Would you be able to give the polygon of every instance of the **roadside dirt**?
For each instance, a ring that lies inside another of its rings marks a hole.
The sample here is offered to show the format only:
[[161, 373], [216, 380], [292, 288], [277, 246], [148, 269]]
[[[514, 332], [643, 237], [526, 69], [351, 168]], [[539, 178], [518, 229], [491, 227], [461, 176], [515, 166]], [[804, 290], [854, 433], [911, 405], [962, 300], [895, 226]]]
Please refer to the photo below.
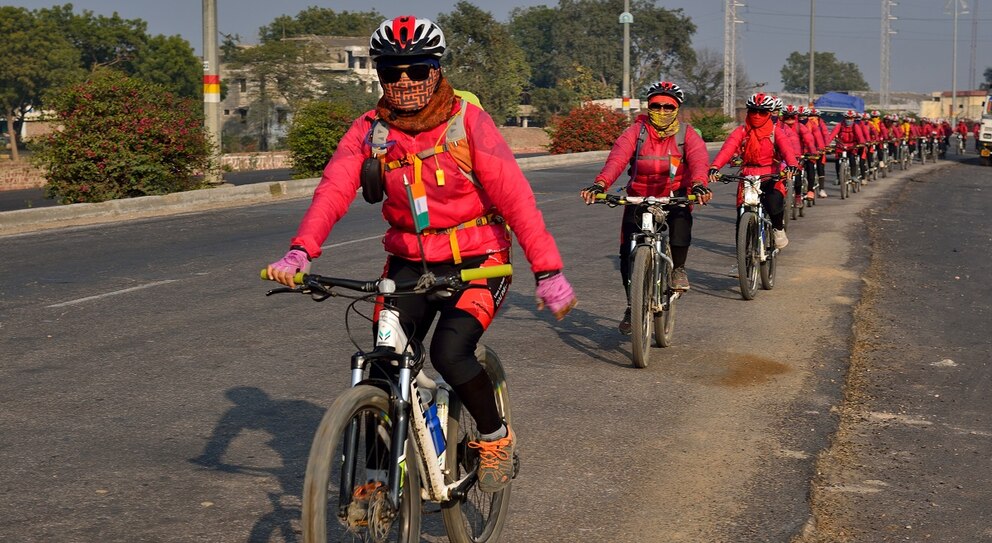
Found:
[[546, 148], [549, 143], [549, 137], [543, 128], [531, 127], [501, 127], [500, 130], [512, 150], [516, 153], [535, 153], [546, 152]]

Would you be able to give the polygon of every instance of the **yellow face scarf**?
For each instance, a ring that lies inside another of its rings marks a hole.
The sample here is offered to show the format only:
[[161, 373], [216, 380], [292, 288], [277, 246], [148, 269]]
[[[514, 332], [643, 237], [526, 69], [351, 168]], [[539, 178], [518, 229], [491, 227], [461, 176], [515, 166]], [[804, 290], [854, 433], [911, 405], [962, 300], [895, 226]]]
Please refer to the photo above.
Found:
[[661, 110], [649, 110], [648, 115], [650, 123], [658, 132], [660, 137], [664, 138], [669, 137], [678, 132], [679, 128], [679, 122], [677, 121], [678, 109], [674, 111], [668, 112]]

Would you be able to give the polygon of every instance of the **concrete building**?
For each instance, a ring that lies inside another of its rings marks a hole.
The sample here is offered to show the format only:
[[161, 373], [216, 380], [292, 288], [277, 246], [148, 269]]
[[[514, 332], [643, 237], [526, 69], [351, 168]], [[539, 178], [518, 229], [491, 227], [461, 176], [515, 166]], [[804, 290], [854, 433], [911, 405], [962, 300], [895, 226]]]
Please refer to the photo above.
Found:
[[[986, 98], [991, 91], [985, 90], [960, 90], [956, 92], [957, 118], [975, 120], [981, 118], [984, 103]], [[944, 118], [949, 120], [954, 116], [952, 110], [952, 91], [938, 91], [932, 93], [929, 101], [921, 102], [920, 115], [929, 118]]]
[[[271, 91], [276, 87], [273, 81], [266, 81], [266, 88], [270, 91], [263, 96], [262, 82], [253, 77], [251, 68], [234, 68], [222, 62], [220, 69], [221, 80], [226, 83], [227, 93], [220, 105], [225, 145], [232, 150], [245, 150], [262, 151], [274, 148], [286, 135], [292, 120], [292, 109], [286, 98]], [[378, 96], [382, 93], [373, 64], [368, 52], [368, 37], [313, 36], [303, 36], [286, 39], [303, 42], [310, 48], [308, 56], [315, 60], [307, 63], [299, 72], [310, 81], [306, 82], [316, 90], [325, 78], [337, 78], [358, 83], [368, 93]]]

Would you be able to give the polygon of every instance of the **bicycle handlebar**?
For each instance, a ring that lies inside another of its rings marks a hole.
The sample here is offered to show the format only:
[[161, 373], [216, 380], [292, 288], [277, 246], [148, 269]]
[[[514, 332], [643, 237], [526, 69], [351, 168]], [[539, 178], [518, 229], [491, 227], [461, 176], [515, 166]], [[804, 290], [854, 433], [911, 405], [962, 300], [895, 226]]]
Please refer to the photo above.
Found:
[[[464, 269], [457, 273], [439, 277], [432, 274], [427, 274], [416, 279], [396, 282], [394, 293], [410, 292], [415, 293], [447, 288], [464, 288], [465, 284], [475, 280], [509, 276], [512, 275], [512, 264], [507, 264], [489, 267]], [[303, 287], [317, 287], [321, 290], [338, 287], [365, 293], [377, 293], [382, 279], [371, 281], [365, 281], [342, 278], [327, 277], [315, 274], [305, 274], [301, 272], [294, 275], [294, 283]], [[262, 269], [260, 274], [262, 280], [271, 280], [266, 269]], [[297, 289], [287, 289], [291, 291]]]
[[596, 203], [603, 203], [611, 205], [636, 205], [645, 204], [649, 205], [653, 204], [662, 205], [682, 205], [695, 203], [697, 200], [697, 196], [693, 194], [686, 196], [672, 196], [666, 197], [644, 196], [624, 196], [601, 193], [595, 195]]
[[759, 178], [761, 181], [787, 177], [782, 173], [773, 173], [757, 175], [745, 175], [723, 174], [718, 173], [716, 179], [724, 183], [737, 182], [742, 182], [750, 180], [754, 178]]

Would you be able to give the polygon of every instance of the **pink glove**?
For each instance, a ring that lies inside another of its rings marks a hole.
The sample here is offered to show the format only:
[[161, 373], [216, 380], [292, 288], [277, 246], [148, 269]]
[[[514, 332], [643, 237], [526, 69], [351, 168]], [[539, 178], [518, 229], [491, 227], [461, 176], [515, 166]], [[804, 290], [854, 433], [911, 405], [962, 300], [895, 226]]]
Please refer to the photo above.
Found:
[[298, 272], [308, 273], [310, 268], [310, 261], [306, 252], [299, 249], [290, 249], [283, 258], [269, 265], [267, 269], [270, 279], [280, 282], [289, 286], [293, 286], [293, 276]]
[[536, 288], [536, 294], [538, 310], [542, 310], [546, 306], [552, 311], [557, 320], [562, 320], [569, 311], [577, 304], [577, 299], [571, 286], [561, 272], [538, 281]]

